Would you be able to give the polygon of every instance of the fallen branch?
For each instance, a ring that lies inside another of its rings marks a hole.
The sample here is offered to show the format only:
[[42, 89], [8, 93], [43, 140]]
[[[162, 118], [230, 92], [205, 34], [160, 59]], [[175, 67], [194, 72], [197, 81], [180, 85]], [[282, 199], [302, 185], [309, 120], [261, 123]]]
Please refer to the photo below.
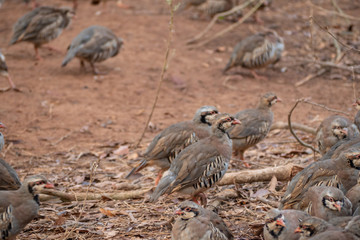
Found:
[[263, 4], [265, 0], [260, 0], [256, 6], [255, 6], [248, 12], [237, 22], [231, 25], [225, 29], [217, 33], [211, 37], [206, 40], [203, 41], [192, 47], [191, 48], [191, 49], [202, 46], [215, 39], [234, 29], [240, 25], [253, 14], [256, 12], [259, 7]]
[[323, 69], [325, 68], [321, 69], [315, 74], [312, 73], [306, 76], [306, 77], [299, 81], [295, 83], [295, 86], [298, 87], [306, 83], [311, 80], [324, 74], [329, 71], [327, 70], [329, 69]]
[[[44, 194], [57, 197], [60, 198], [61, 201], [66, 202], [76, 201], [97, 200], [101, 200], [105, 198], [115, 200], [121, 200], [132, 199], [143, 198], [145, 193], [147, 193], [150, 189], [137, 190], [133, 191], [126, 191], [111, 193], [78, 193], [74, 194], [62, 192], [60, 191], [47, 189], [43, 189], [40, 193]], [[44, 196], [43, 198], [40, 194], [40, 201], [47, 200], [48, 200], [48, 197]]]
[[360, 65], [352, 66], [348, 66], [340, 64], [337, 64], [333, 62], [329, 61], [321, 61], [309, 59], [302, 59], [302, 58], [298, 60], [300, 60], [304, 62], [304, 63], [308, 63], [317, 64], [324, 67], [328, 67], [337, 68], [343, 70], [348, 71], [352, 73], [355, 69], [360, 69]]
[[352, 117], [351, 114], [348, 113], [343, 111], [330, 108], [322, 104], [317, 104], [319, 103], [312, 102], [306, 99], [302, 99], [302, 102], [315, 106], [326, 109], [326, 110], [331, 112], [338, 113], [345, 115], [349, 117]]
[[318, 9], [321, 11], [325, 12], [327, 15], [332, 14], [342, 17], [346, 18], [351, 20], [360, 21], [360, 18], [354, 17], [350, 15], [348, 15], [344, 13], [339, 13], [335, 11], [328, 10], [319, 6], [318, 6], [314, 4], [310, 1], [307, 1], [307, 3], [308, 5]]
[[212, 19], [211, 21], [205, 29], [194, 37], [186, 42], [186, 44], [192, 44], [196, 42], [201, 38], [211, 29], [218, 19], [229, 16], [230, 15], [245, 8], [250, 4], [256, 0], [249, 0], [244, 3], [240, 5], [235, 7], [228, 11], [216, 14]]
[[320, 151], [312, 146], [312, 145], [306, 143], [299, 138], [294, 131], [292, 127], [291, 118], [292, 113], [299, 103], [299, 102], [303, 102], [306, 100], [304, 99], [298, 99], [295, 104], [290, 111], [288, 115], [288, 121], [289, 129], [291, 133], [298, 142], [302, 145], [313, 150], [315, 152], [320, 153]]
[[[292, 123], [292, 125], [293, 129], [298, 130], [315, 135], [316, 133], [316, 129], [302, 124], [296, 123]], [[270, 131], [277, 129], [289, 129], [289, 127], [288, 123], [282, 122], [278, 121], [280, 122], [274, 122], [276, 123], [272, 124]]]
[[276, 167], [272, 167], [261, 169], [242, 170], [237, 172], [227, 173], [225, 175], [219, 183], [220, 186], [225, 185], [230, 185], [236, 183], [248, 183], [257, 182], [270, 181], [274, 175], [279, 181], [288, 181], [300, 171], [304, 168], [300, 166], [293, 164], [287, 164], [287, 165]]

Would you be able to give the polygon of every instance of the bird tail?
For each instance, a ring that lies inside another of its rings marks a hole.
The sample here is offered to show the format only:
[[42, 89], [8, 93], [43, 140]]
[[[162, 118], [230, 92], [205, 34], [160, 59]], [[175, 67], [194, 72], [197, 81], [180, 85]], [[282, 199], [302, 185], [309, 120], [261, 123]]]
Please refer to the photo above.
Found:
[[125, 178], [127, 179], [128, 178], [133, 174], [136, 173], [148, 165], [148, 163], [147, 159], [143, 159], [135, 168], [133, 168]]
[[233, 66], [233, 62], [232, 58], [231, 58], [223, 70], [223, 73], [225, 73]]
[[10, 231], [12, 227], [12, 222], [11, 224], [12, 218], [12, 212], [13, 210], [12, 205], [9, 205], [6, 209], [0, 216], [0, 226], [4, 226], [3, 227], [0, 231], [0, 239], [8, 239], [9, 235], [9, 231]]
[[175, 179], [175, 177], [173, 173], [168, 170], [168, 171], [164, 173], [164, 175], [161, 179], [159, 183], [153, 193], [150, 197], [149, 201], [152, 202], [156, 202], [160, 196], [161, 196], [165, 193], [171, 191], [172, 187], [171, 188], [171, 184]]
[[74, 58], [78, 50], [78, 48], [71, 49], [69, 45], [67, 54], [63, 61], [61, 66], [64, 67]]

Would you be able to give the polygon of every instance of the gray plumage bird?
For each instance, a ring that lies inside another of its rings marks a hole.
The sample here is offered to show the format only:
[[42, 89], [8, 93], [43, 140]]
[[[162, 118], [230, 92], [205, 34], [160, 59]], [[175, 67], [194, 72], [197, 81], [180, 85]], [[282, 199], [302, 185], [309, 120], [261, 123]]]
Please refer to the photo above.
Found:
[[37, 216], [40, 204], [38, 195], [41, 189], [46, 188], [53, 188], [54, 186], [48, 182], [46, 178], [40, 175], [35, 175], [25, 179], [22, 185], [18, 190], [12, 191], [0, 191], [0, 217], [1, 215], [0, 224], [0, 236], [2, 236], [2, 239], [15, 239], [17, 235], [21, 232], [23, 228]]
[[175, 212], [178, 217], [175, 222], [172, 229], [172, 240], [196, 240], [200, 239], [205, 240], [230, 240], [234, 238], [230, 231], [227, 227], [223, 220], [214, 212], [210, 210], [206, 209], [191, 201], [183, 201], [179, 206], [178, 210]]
[[43, 6], [44, 7], [39, 7], [26, 14], [18, 20], [15, 24], [13, 28], [13, 34], [9, 44], [12, 45], [24, 41], [34, 44], [35, 51], [37, 60], [42, 60], [38, 52], [38, 48], [42, 47], [42, 45], [48, 43], [58, 37], [62, 32], [70, 23], [71, 19], [76, 13], [71, 9], [65, 8], [57, 8], [53, 7]]
[[[7, 65], [5, 60], [5, 56], [0, 52], [0, 75], [4, 76], [8, 81], [12, 89], [16, 90], [17, 89], [16, 86], [12, 80], [9, 74]], [[11, 88], [7, 88], [2, 90], [3, 91], [5, 91]]]
[[155, 202], [162, 195], [166, 193], [180, 192], [184, 194], [191, 195], [195, 202], [199, 196], [203, 205], [206, 205], [206, 198], [203, 192], [217, 183], [224, 175], [226, 173], [231, 156], [232, 150], [232, 142], [227, 133], [233, 126], [241, 122], [228, 114], [219, 114], [215, 116], [212, 126], [212, 133], [209, 137], [202, 139], [186, 148], [172, 161], [170, 168], [167, 172], [165, 172], [150, 199], [151, 202]]
[[226, 66], [223, 71], [224, 73], [233, 67], [240, 66], [251, 70], [252, 73], [255, 78], [259, 78], [259, 76], [253, 71], [254, 69], [263, 68], [270, 64], [274, 64], [280, 60], [282, 53], [284, 49], [284, 42], [282, 38], [274, 31], [270, 31], [263, 33], [259, 33], [246, 38], [241, 41], [236, 45]]
[[125, 177], [127, 178], [133, 174], [148, 166], [155, 165], [161, 168], [155, 181], [155, 185], [157, 185], [164, 171], [169, 169], [171, 163], [181, 151], [190, 145], [199, 140], [210, 136], [211, 132], [211, 125], [214, 115], [218, 114], [218, 109], [213, 106], [201, 106], [196, 112], [192, 120], [180, 122], [174, 124], [166, 128], [156, 136], [154, 138], [143, 155], [143, 158], [131, 172]]
[[80, 59], [81, 66], [84, 67], [84, 61], [88, 61], [91, 66], [94, 74], [99, 74], [98, 70], [95, 67], [94, 62], [101, 62], [109, 58], [113, 57], [117, 55], [123, 43], [122, 39], [117, 37], [112, 31], [105, 27], [99, 26], [91, 26], [82, 31], [72, 42], [68, 48], [67, 54], [62, 63], [62, 67], [66, 66], [75, 56]]
[[295, 232], [300, 236], [299, 240], [305, 240], [315, 236], [326, 231], [334, 231], [341, 230], [341, 228], [334, 225], [321, 218], [320, 218], [312, 216], [298, 221], [298, 226], [295, 230]]

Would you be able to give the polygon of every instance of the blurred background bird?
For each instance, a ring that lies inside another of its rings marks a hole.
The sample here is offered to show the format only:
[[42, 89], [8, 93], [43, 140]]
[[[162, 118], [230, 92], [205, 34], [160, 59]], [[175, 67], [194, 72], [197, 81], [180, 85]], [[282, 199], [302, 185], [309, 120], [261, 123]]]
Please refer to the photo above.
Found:
[[[38, 48], [42, 47], [42, 45], [48, 43], [59, 36], [62, 32], [70, 23], [71, 19], [75, 14], [75, 13], [72, 9], [66, 8], [46, 7], [44, 6], [35, 9], [21, 17], [15, 24], [13, 28], [13, 34], [9, 44], [12, 45], [24, 41], [28, 42], [33, 43], [37, 60], [42, 60], [38, 52]], [[48, 47], [49, 49], [54, 50], [54, 48]]]
[[0, 75], [4, 76], [8, 81], [10, 85], [10, 87], [8, 88], [0, 89], [0, 91], [6, 91], [10, 89], [12, 89], [17, 90], [16, 86], [12, 80], [8, 72], [8, 68], [6, 64], [5, 57], [0, 50]]
[[96, 68], [94, 64], [96, 62], [101, 62], [109, 58], [113, 57], [117, 55], [123, 43], [122, 39], [117, 37], [112, 31], [107, 28], [100, 26], [92, 26], [85, 29], [76, 37], [74, 39], [68, 48], [68, 52], [62, 63], [62, 67], [66, 66], [68, 62], [69, 62], [75, 57], [80, 58], [81, 67], [84, 68], [84, 61], [88, 61], [91, 66], [94, 74], [99, 74], [99, 72]]

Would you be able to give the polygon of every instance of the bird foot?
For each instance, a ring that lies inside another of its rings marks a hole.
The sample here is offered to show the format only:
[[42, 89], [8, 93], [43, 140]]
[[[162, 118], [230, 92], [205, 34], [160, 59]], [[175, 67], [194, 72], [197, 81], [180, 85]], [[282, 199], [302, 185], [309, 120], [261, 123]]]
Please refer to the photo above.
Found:
[[267, 80], [269, 79], [267, 77], [261, 76], [258, 75], [258, 73], [257, 75], [255, 71], [251, 71], [251, 72], [255, 79], [260, 80], [268, 81]]
[[161, 169], [158, 173], [157, 178], [155, 180], [155, 188], [157, 186], [159, 182], [163, 175], [164, 171], [162, 170]]

